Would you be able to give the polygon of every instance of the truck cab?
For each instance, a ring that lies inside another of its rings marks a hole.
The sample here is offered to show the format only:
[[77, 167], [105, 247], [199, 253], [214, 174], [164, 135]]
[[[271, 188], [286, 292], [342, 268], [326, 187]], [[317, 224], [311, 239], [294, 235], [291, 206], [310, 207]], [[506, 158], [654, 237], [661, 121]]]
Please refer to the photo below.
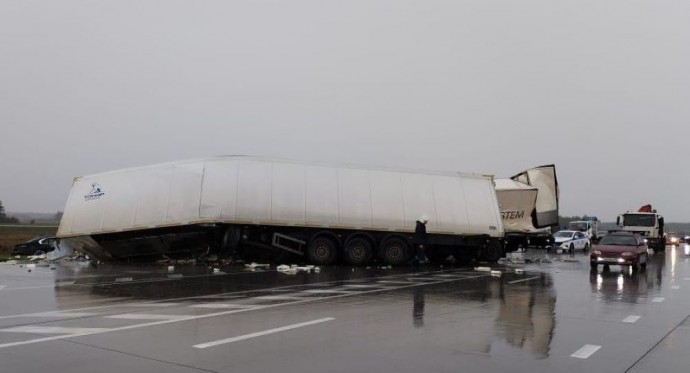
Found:
[[581, 232], [585, 234], [589, 239], [595, 241], [599, 238], [598, 235], [598, 220], [582, 220], [580, 221], [573, 221], [569, 223], [569, 230]]
[[652, 248], [656, 251], [665, 251], [665, 242], [664, 217], [654, 211], [655, 212], [636, 212], [632, 213], [628, 212], [617, 217], [617, 225], [620, 226], [622, 231], [632, 232], [640, 234], [645, 240], [650, 248]]

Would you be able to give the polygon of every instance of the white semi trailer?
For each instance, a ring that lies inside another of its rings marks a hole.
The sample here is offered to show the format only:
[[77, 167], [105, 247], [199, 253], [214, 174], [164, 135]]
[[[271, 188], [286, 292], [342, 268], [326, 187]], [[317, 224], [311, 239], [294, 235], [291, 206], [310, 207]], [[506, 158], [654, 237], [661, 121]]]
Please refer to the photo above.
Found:
[[390, 265], [408, 262], [413, 252], [412, 239], [416, 221], [422, 216], [428, 217], [428, 255], [438, 257], [451, 254], [495, 262], [504, 255], [503, 241], [504, 233], [492, 177], [472, 174], [430, 172], [314, 164], [240, 156], [224, 156], [205, 159], [169, 163], [114, 171], [75, 178], [58, 231], [58, 238], [72, 241], [77, 248], [103, 259], [129, 259], [139, 256], [151, 257], [201, 251], [223, 254], [268, 251], [298, 255], [315, 264], [330, 264], [341, 258], [352, 264], [363, 265], [375, 257]]

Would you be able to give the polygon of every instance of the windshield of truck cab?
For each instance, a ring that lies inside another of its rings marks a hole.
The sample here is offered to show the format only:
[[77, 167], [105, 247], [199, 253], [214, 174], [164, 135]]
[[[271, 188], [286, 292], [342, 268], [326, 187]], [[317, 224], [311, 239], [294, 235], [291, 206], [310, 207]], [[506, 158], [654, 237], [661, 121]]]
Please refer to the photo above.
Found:
[[655, 226], [656, 219], [656, 215], [652, 214], [624, 214], [624, 226], [638, 226], [651, 227]]
[[570, 224], [570, 228], [571, 230], [580, 231], [586, 231], [588, 228], [588, 223], [586, 222], [571, 222]]
[[636, 246], [637, 242], [635, 238], [630, 236], [614, 235], [607, 235], [602, 238], [599, 243], [601, 245], [610, 245], [631, 246]]

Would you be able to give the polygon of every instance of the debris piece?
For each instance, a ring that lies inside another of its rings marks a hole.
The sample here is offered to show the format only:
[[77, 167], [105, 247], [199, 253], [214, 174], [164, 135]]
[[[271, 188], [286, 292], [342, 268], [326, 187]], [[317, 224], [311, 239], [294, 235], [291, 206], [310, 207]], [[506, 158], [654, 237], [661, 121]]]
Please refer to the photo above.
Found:
[[270, 264], [258, 264], [254, 262], [250, 263], [252, 264], [245, 264], [245, 267], [248, 268], [252, 269], [261, 268], [270, 268]]
[[167, 268], [168, 272], [173, 272], [175, 268], [174, 266], [168, 266]]
[[515, 273], [518, 274], [523, 274], [524, 272], [524, 270], [522, 269], [515, 269]]
[[320, 267], [315, 267], [314, 270], [315, 273], [319, 273], [321, 271]]

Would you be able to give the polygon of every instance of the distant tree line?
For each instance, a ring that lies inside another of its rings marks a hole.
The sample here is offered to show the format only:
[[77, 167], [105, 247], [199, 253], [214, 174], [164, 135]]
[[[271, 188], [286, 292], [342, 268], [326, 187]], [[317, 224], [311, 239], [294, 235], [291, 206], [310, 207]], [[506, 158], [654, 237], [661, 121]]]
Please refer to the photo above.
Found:
[[4, 206], [0, 200], [0, 223], [11, 224], [15, 224], [20, 223], [18, 219], [14, 217], [9, 217], [6, 215]]

